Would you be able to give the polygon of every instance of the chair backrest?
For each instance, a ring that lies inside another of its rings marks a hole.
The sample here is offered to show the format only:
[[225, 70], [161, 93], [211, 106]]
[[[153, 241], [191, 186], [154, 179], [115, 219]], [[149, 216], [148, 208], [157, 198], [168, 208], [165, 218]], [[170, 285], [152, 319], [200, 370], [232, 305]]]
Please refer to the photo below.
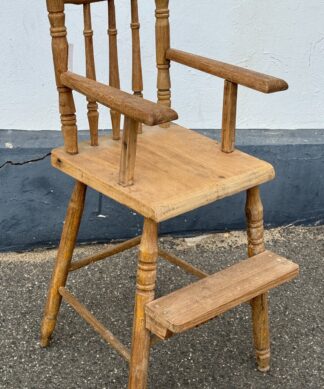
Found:
[[[77, 130], [74, 101], [72, 91], [61, 83], [60, 75], [68, 70], [68, 52], [67, 31], [65, 23], [65, 4], [75, 4], [83, 7], [86, 72], [86, 77], [95, 80], [96, 76], [94, 52], [93, 47], [93, 34], [91, 18], [91, 3], [102, 1], [107, 2], [108, 13], [109, 59], [109, 85], [116, 88], [120, 88], [117, 41], [117, 34], [115, 8], [115, 0], [47, 0], [47, 6], [51, 28], [53, 58], [57, 85], [58, 90], [62, 129], [66, 151], [72, 154], [77, 153]], [[158, 90], [158, 102], [170, 107], [170, 86], [169, 63], [165, 54], [170, 45], [168, 0], [155, 0], [156, 4], [156, 56], [158, 72], [157, 86]], [[134, 95], [142, 97], [143, 86], [140, 43], [140, 29], [137, 0], [129, 0], [131, 9], [132, 53], [132, 88]], [[98, 122], [99, 116], [97, 103], [88, 98], [88, 118], [90, 131], [91, 145], [98, 146]], [[120, 113], [111, 110], [113, 139], [118, 140], [120, 136]]]

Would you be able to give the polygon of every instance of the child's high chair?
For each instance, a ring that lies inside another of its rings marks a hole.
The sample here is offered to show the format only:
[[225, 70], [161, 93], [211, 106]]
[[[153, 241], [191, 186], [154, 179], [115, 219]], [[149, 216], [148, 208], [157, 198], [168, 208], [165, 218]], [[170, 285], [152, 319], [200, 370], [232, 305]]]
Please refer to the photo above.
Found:
[[[41, 330], [41, 346], [47, 346], [54, 329], [62, 298], [76, 310], [129, 364], [129, 388], [141, 389], [146, 387], [150, 347], [156, 342], [201, 325], [243, 302], [250, 302], [252, 310], [254, 342], [259, 371], [269, 370], [270, 352], [267, 291], [297, 276], [298, 266], [275, 253], [265, 250], [263, 235], [263, 210], [259, 190], [260, 185], [274, 178], [274, 169], [270, 164], [235, 149], [236, 108], [238, 84], [265, 93], [281, 92], [288, 88], [287, 83], [280, 79], [178, 50], [170, 47], [169, 0], [156, 0], [156, 51], [158, 104], [142, 99], [142, 78], [138, 10], [137, 0], [130, 0], [132, 41], [132, 94], [119, 90], [119, 78], [117, 48], [117, 36], [114, 0], [46, 0], [51, 28], [53, 57], [64, 141], [64, 147], [53, 149], [51, 165], [75, 179], [75, 185], [68, 208], [50, 287]], [[178, 258], [158, 248], [158, 224], [173, 217], [246, 190], [246, 206], [248, 258], [220, 272], [210, 275]], [[139, 249], [132, 343], [130, 351], [87, 310], [65, 287], [68, 273], [139, 244]], [[224, 96], [221, 143], [217, 142], [174, 123], [178, 116], [171, 108], [170, 65], [172, 61], [188, 66], [224, 79]], [[87, 186], [130, 208], [145, 217], [142, 235], [93, 256], [71, 262], [84, 205]], [[90, 3], [105, 1], [108, 7], [109, 63], [109, 86], [96, 81]], [[65, 4], [75, 4], [83, 8], [86, 67], [86, 77], [68, 71], [68, 46], [64, 12]], [[156, 273], [158, 256], [197, 276], [200, 280], [161, 298], [155, 299]], [[78, 143], [73, 90], [86, 96], [91, 140]], [[112, 124], [112, 136], [98, 139], [98, 102], [110, 108]], [[124, 116], [123, 132], [120, 139], [120, 114]]]

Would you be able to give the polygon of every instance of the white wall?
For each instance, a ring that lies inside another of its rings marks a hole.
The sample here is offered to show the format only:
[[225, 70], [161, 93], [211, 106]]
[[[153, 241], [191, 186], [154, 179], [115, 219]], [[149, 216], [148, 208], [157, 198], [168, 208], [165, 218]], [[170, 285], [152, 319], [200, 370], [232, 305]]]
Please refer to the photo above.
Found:
[[[174, 47], [282, 77], [290, 83], [289, 91], [271, 95], [265, 95], [242, 87], [239, 93], [238, 128], [269, 128], [273, 129], [324, 128], [324, 0], [318, 0], [170, 0], [172, 45]], [[32, 130], [59, 129], [59, 119], [57, 113], [57, 96], [55, 92], [45, 0], [2, 0], [0, 16], [1, 33], [0, 38], [0, 129], [27, 129]], [[214, 77], [175, 64], [172, 65], [173, 105], [180, 115], [180, 122], [192, 128], [220, 128], [222, 93], [222, 82]], [[145, 90], [145, 97], [155, 100], [155, 88], [156, 78], [154, 48], [154, 0], [139, 0], [141, 24], [142, 50]], [[129, 21], [130, 17], [129, 0], [117, 0], [116, 4], [119, 35], [119, 53], [122, 88], [130, 91], [131, 58]], [[99, 81], [108, 81], [107, 65], [106, 3], [93, 5], [93, 22], [95, 29], [95, 48], [97, 55], [97, 72]], [[67, 20], [69, 27], [69, 42], [74, 44], [73, 71], [84, 73], [82, 22], [82, 6], [67, 6]], [[78, 96], [77, 101], [79, 128], [87, 128], [84, 99]], [[106, 109], [102, 109], [100, 128], [111, 127]]]

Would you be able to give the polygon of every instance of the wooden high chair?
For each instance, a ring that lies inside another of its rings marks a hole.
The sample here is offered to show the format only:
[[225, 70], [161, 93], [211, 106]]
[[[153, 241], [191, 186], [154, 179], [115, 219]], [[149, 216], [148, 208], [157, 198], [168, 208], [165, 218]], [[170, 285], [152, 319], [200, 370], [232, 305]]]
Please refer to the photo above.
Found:
[[[265, 93], [284, 91], [289, 87], [284, 80], [170, 48], [168, 0], [156, 0], [156, 47], [158, 104], [142, 99], [142, 78], [137, 0], [130, 0], [132, 41], [132, 95], [119, 90], [115, 10], [114, 0], [108, 0], [109, 70], [109, 86], [96, 81], [90, 7], [92, 3], [106, 0], [47, 0], [56, 80], [58, 92], [64, 147], [52, 150], [52, 165], [75, 179], [75, 185], [68, 208], [50, 287], [41, 330], [41, 346], [47, 346], [55, 326], [62, 297], [112, 346], [129, 362], [129, 388], [137, 389], [146, 388], [149, 348], [158, 340], [162, 340], [200, 325], [244, 302], [250, 302], [252, 309], [254, 342], [259, 370], [268, 371], [270, 352], [267, 291], [295, 277], [299, 266], [276, 254], [265, 250], [263, 235], [263, 210], [258, 186], [274, 178], [274, 169], [270, 164], [235, 149], [235, 133], [237, 90], [240, 85]], [[248, 258], [220, 272], [209, 275], [178, 258], [158, 248], [158, 223], [241, 191], [247, 191], [246, 208], [248, 247]], [[99, 322], [65, 287], [68, 273], [139, 244], [139, 250], [132, 344], [130, 351]], [[169, 69], [171, 60], [225, 79], [222, 132], [220, 143], [173, 123], [178, 116], [171, 108], [170, 77]], [[144, 225], [142, 235], [93, 256], [71, 262], [84, 205], [87, 185], [144, 216]], [[66, 3], [83, 6], [86, 67], [86, 77], [68, 71], [68, 48], [64, 9]], [[159, 256], [197, 276], [201, 280], [160, 298], [154, 299], [157, 262]], [[86, 96], [91, 140], [78, 143], [73, 90]], [[98, 102], [110, 108], [112, 123], [112, 137], [98, 138]], [[124, 117], [123, 133], [120, 141], [120, 119], [122, 113]]]

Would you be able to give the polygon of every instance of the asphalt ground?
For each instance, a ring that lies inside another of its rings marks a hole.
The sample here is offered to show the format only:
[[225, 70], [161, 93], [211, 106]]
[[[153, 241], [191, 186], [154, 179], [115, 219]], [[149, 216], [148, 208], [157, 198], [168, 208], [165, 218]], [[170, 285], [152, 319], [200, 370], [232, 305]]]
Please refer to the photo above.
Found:
[[[265, 375], [256, 369], [252, 342], [250, 305], [244, 304], [198, 328], [155, 345], [151, 352], [149, 376], [149, 388], [160, 389], [185, 388], [314, 388], [319, 389], [324, 388], [323, 351], [324, 342], [323, 325], [324, 320], [323, 289], [324, 226], [306, 228], [290, 227], [266, 231], [267, 248], [293, 260], [300, 265], [300, 277], [270, 292], [271, 345], [272, 357], [271, 371]], [[127, 365], [118, 354], [103, 341], [70, 307], [63, 302], [58, 322], [50, 347], [43, 349], [38, 344], [40, 322], [47, 288], [55, 255], [55, 249], [20, 253], [0, 253], [0, 388], [33, 388], [37, 389], [66, 388], [127, 388]], [[104, 324], [128, 346], [130, 345], [137, 249], [133, 249], [106, 260], [70, 274], [67, 286]], [[245, 236], [241, 231], [193, 238], [162, 238], [160, 245], [208, 272], [215, 272], [245, 257], [246, 245]], [[162, 259], [159, 262], [157, 296], [163, 295], [191, 282], [195, 279]], [[79, 246], [76, 251], [76, 258], [101, 250], [104, 245]]]

